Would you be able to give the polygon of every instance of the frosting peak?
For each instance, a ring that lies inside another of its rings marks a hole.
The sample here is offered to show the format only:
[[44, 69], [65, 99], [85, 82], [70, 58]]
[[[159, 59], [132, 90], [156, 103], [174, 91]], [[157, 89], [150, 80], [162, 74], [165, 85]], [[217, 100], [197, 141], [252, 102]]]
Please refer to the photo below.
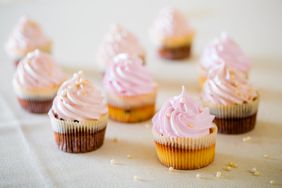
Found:
[[7, 43], [6, 48], [7, 52], [12, 55], [15, 53], [21, 54], [25, 55], [24, 54], [38, 48], [42, 48], [46, 45], [50, 46], [51, 45], [51, 41], [44, 33], [41, 28], [35, 21], [30, 19], [26, 17], [22, 17], [19, 21], [18, 24], [13, 31]]
[[209, 134], [209, 129], [213, 126], [213, 122], [214, 116], [209, 114], [209, 109], [201, 106], [200, 102], [188, 96], [183, 85], [181, 95], [177, 96], [171, 98], [165, 102], [158, 113], [154, 116], [152, 121], [153, 123], [153, 129], [159, 133], [165, 136], [178, 137], [197, 137], [207, 135]]
[[235, 69], [237, 69], [243, 72], [247, 75], [248, 75], [248, 73], [251, 68], [251, 62], [246, 56], [236, 43], [225, 33], [222, 33], [219, 37], [215, 39], [209, 44], [208, 44], [203, 53], [201, 59], [201, 66], [206, 70], [208, 70], [215, 66], [224, 62]]
[[203, 90], [203, 99], [207, 102], [215, 104], [221, 104], [225, 105], [230, 104], [240, 104], [249, 101], [253, 100], [257, 95], [256, 90], [249, 84], [245, 74], [227, 65], [226, 63], [222, 62], [222, 63], [211, 69], [208, 76], [208, 79], [205, 84]]
[[120, 54], [114, 58], [112, 63], [107, 69], [105, 74], [104, 79], [105, 88], [113, 92], [118, 95], [133, 96], [147, 94], [153, 92], [157, 86], [153, 79], [151, 75], [143, 65], [142, 67], [142, 60], [137, 56], [126, 54]]
[[126, 53], [138, 56], [142, 58], [144, 58], [144, 51], [137, 38], [130, 32], [126, 30], [126, 29], [119, 25], [113, 25], [110, 30], [108, 34], [106, 35], [104, 40], [99, 50], [97, 55], [98, 61], [102, 67], [106, 67], [112, 62], [112, 58], [121, 53]]
[[55, 99], [54, 100], [52, 108], [52, 112], [60, 118], [62, 118], [65, 120], [79, 120], [77, 121], [92, 120], [99, 119], [103, 115], [107, 113], [107, 108], [104, 99], [99, 90], [95, 88], [93, 84], [88, 80], [84, 78], [82, 71], [78, 71], [80, 72], [74, 74], [72, 78], [64, 82], [60, 88]]

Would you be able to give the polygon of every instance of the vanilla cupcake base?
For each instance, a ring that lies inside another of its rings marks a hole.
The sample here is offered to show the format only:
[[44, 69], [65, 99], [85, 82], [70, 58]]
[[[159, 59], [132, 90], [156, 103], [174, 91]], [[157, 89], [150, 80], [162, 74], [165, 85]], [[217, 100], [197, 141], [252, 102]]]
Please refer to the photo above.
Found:
[[198, 169], [206, 166], [213, 162], [215, 154], [215, 149], [217, 129], [215, 125], [214, 127], [210, 129], [210, 134], [208, 135], [196, 138], [180, 138], [166, 137], [161, 135], [154, 130], [153, 131], [153, 135], [158, 158], [160, 162], [164, 165], [168, 167], [173, 167], [174, 169], [189, 170]]
[[148, 120], [152, 118], [155, 112], [155, 104], [149, 104], [151, 105], [147, 105], [139, 107], [130, 108], [124, 109], [120, 107], [116, 107], [111, 105], [108, 105], [109, 113], [109, 117], [113, 120], [126, 123], [135, 123], [144, 121]]
[[166, 59], [173, 60], [178, 60], [185, 59], [189, 57], [190, 57], [191, 53], [191, 44], [186, 44], [188, 45], [173, 48], [167, 47], [160, 47], [158, 51], [159, 55], [164, 58]]
[[54, 138], [59, 149], [65, 152], [72, 153], [83, 153], [93, 151], [99, 148], [103, 145], [106, 129], [108, 116], [104, 115], [97, 120], [89, 120], [82, 122], [76, 120], [72, 121], [68, 120], [64, 120], [54, 115], [52, 111], [50, 111], [49, 114], [51, 121], [52, 128], [54, 132]]

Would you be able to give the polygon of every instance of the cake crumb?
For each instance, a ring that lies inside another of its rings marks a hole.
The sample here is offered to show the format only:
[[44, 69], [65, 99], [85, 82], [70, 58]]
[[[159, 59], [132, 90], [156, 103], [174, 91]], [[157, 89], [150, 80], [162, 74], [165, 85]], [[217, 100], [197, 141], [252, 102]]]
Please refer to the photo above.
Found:
[[216, 173], [216, 178], [220, 178], [222, 176], [222, 172], [218, 171]]
[[241, 140], [244, 142], [248, 142], [247, 141], [251, 140], [251, 137], [249, 136], [245, 137]]
[[173, 171], [175, 169], [173, 167], [169, 167], [168, 169], [169, 171]]
[[127, 158], [130, 159], [132, 159], [132, 156], [129, 154], [127, 154]]
[[134, 181], [140, 181], [142, 179], [138, 176], [134, 175], [133, 178]]
[[253, 173], [257, 171], [257, 170], [254, 166], [253, 168], [248, 171], [252, 173]]
[[118, 139], [116, 138], [112, 138], [112, 142], [116, 143], [117, 141], [118, 143]]
[[229, 166], [226, 166], [222, 169], [225, 171], [231, 171], [233, 169]]
[[253, 175], [258, 176], [260, 176], [260, 172], [259, 171], [255, 171], [253, 174]]
[[200, 174], [196, 174], [196, 178], [200, 178], [202, 176]]
[[148, 123], [146, 123], [145, 126], [146, 128], [150, 128], [152, 126]]
[[274, 180], [270, 180], [269, 182], [272, 186], [273, 184], [274, 186], [275, 182]]
[[113, 165], [117, 164], [116, 161], [117, 160], [111, 159], [110, 162], [111, 165]]
[[229, 162], [228, 165], [229, 166], [232, 168], [237, 168], [239, 166], [237, 164], [233, 162]]

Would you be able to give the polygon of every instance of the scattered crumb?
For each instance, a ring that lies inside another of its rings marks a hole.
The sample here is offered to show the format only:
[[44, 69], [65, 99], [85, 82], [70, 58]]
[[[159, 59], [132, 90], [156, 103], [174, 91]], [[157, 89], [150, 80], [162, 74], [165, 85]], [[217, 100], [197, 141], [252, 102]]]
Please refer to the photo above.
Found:
[[222, 169], [225, 171], [231, 171], [233, 169], [229, 166], [226, 166]]
[[129, 154], [127, 154], [127, 158], [130, 159], [132, 159], [132, 156]]
[[146, 123], [145, 126], [146, 128], [150, 128], [152, 126], [148, 123]]
[[173, 171], [175, 169], [173, 167], [169, 167], [168, 169], [169, 171]]
[[133, 179], [134, 181], [138, 181], [142, 180], [140, 177], [135, 175], [134, 177], [133, 175]]
[[258, 176], [260, 175], [260, 172], [256, 171], [253, 173], [253, 175]]
[[202, 176], [200, 174], [196, 174], [196, 178], [200, 178]]
[[241, 140], [244, 142], [248, 142], [247, 141], [251, 140], [251, 137], [249, 136], [245, 137]]
[[272, 186], [273, 184], [274, 186], [275, 182], [274, 180], [270, 180], [269, 182]]
[[113, 165], [117, 164], [116, 161], [117, 160], [111, 159], [110, 162], [111, 165]]
[[257, 170], [254, 166], [253, 168], [248, 171], [252, 173], [253, 173], [257, 171]]
[[218, 171], [216, 173], [216, 177], [219, 178], [222, 176], [222, 172]]
[[118, 143], [118, 139], [116, 138], [112, 138], [112, 142], [116, 143], [117, 141]]
[[239, 166], [237, 164], [233, 162], [229, 162], [228, 165], [229, 167], [233, 168], [237, 168]]

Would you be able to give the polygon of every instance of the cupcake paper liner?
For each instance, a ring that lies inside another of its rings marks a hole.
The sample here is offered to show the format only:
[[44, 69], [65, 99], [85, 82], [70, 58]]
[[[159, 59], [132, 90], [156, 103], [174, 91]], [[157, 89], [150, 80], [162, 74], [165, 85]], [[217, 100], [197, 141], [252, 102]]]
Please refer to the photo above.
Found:
[[108, 115], [104, 115], [97, 120], [91, 120], [80, 122], [69, 120], [63, 120], [57, 119], [54, 115], [52, 111], [50, 111], [49, 114], [51, 121], [52, 128], [54, 132], [54, 137], [59, 149], [66, 152], [73, 153], [78, 153], [89, 152], [97, 149], [103, 145], [104, 139], [107, 123]]
[[110, 105], [108, 105], [109, 111], [109, 117], [113, 120], [121, 122], [129, 123], [133, 123], [145, 121], [151, 119], [155, 112], [155, 104], [151, 104], [153, 105], [148, 105], [140, 107], [137, 107], [129, 109], [123, 109], [119, 107], [115, 107]]
[[51, 99], [40, 100], [28, 99], [21, 98], [17, 97], [18, 101], [22, 108], [29, 112], [34, 113], [41, 114], [48, 113], [49, 109], [51, 108], [53, 100], [53, 98]]
[[168, 137], [163, 136], [158, 133], [153, 129], [153, 140], [154, 138], [157, 154], [160, 162], [166, 166], [175, 168], [176, 169], [196, 169], [201, 168], [210, 164], [214, 160], [215, 148], [216, 141], [217, 127], [215, 126], [211, 129], [211, 133], [208, 135], [196, 138]]

